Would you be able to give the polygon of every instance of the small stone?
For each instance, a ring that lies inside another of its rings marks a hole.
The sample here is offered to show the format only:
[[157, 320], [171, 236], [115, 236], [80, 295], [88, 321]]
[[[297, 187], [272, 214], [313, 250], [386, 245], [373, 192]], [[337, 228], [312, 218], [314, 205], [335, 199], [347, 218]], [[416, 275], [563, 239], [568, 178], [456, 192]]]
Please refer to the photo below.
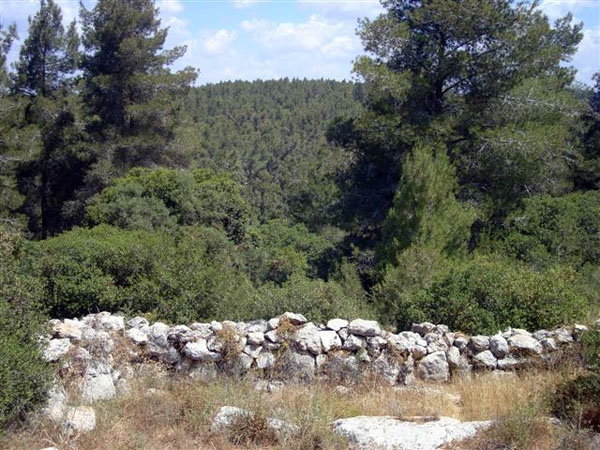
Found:
[[63, 430], [66, 434], [90, 432], [94, 430], [96, 425], [95, 409], [85, 406], [80, 406], [75, 408], [73, 407], [68, 408], [65, 414], [65, 420], [63, 424]]
[[270, 330], [276, 330], [280, 323], [280, 319], [278, 318], [271, 318], [267, 323], [269, 331]]
[[427, 347], [426, 347], [419, 345], [413, 345], [411, 348], [411, 353], [413, 357], [413, 358], [417, 360], [422, 358], [428, 354]]
[[294, 325], [301, 325], [306, 324], [307, 320], [303, 315], [290, 312], [286, 312], [279, 317], [280, 321], [287, 321]]
[[366, 342], [364, 338], [352, 334], [348, 336], [348, 337], [343, 344], [342, 349], [350, 351], [357, 351], [362, 349], [366, 347]]
[[223, 329], [223, 325], [219, 322], [217, 321], [213, 321], [210, 323], [210, 327], [213, 332], [218, 332], [222, 330]]
[[458, 348], [460, 350], [462, 350], [468, 346], [469, 341], [466, 337], [462, 336], [456, 336], [452, 345]]
[[417, 324], [413, 324], [411, 328], [411, 332], [417, 333], [422, 336], [424, 336], [429, 333], [433, 332], [435, 329], [435, 325], [429, 322], [422, 322], [424, 323]]
[[506, 357], [497, 361], [497, 365], [498, 369], [503, 370], [511, 370], [521, 368], [528, 364], [528, 359], [523, 357], [517, 357], [510, 355]]
[[123, 330], [125, 326], [124, 323], [124, 318], [121, 316], [107, 315], [109, 316], [104, 316], [100, 318], [100, 325], [102, 330], [107, 331], [118, 331]]
[[486, 350], [479, 353], [473, 357], [473, 361], [476, 367], [494, 370], [497, 366], [497, 359], [494, 355], [490, 350]]
[[446, 352], [446, 358], [451, 368], [455, 368], [459, 367], [460, 363], [461, 356], [460, 352], [457, 347], [453, 347], [455, 346], [449, 348]]
[[296, 332], [293, 338], [293, 341], [300, 351], [307, 351], [315, 355], [320, 354], [322, 350], [321, 343], [321, 339], [319, 335], [319, 331], [317, 327], [312, 323], [308, 323], [297, 331]]
[[262, 345], [265, 339], [265, 336], [263, 332], [259, 331], [254, 331], [256, 332], [248, 332], [246, 338], [247, 336], [247, 343], [253, 345]]
[[68, 353], [72, 346], [68, 337], [63, 339], [51, 339], [46, 347], [43, 352], [43, 357], [45, 361], [50, 362], [55, 362], [59, 360], [63, 357]]
[[137, 345], [143, 345], [147, 344], [148, 340], [148, 336], [138, 328], [130, 328], [130, 329], [126, 331], [126, 335], [130, 338], [133, 343]]
[[149, 324], [148, 320], [143, 317], [137, 316], [127, 321], [127, 326], [130, 328], [140, 328], [149, 326]]
[[418, 365], [417, 372], [418, 378], [428, 381], [444, 382], [449, 380], [450, 376], [449, 366], [447, 361], [445, 352], [440, 351], [428, 355], [421, 359]]
[[476, 336], [472, 336], [470, 339], [469, 343], [472, 349], [478, 352], [482, 351], [490, 349], [489, 348], [490, 343], [490, 339], [488, 336], [478, 335]]
[[272, 367], [275, 365], [276, 359], [274, 355], [269, 351], [262, 351], [258, 356], [256, 360], [256, 364], [257, 368], [262, 369], [267, 369]]
[[347, 320], [341, 319], [332, 319], [327, 322], [327, 328], [336, 332], [342, 329], [347, 327], [349, 323]]
[[359, 319], [355, 319], [348, 324], [348, 330], [351, 334], [361, 336], [367, 337], [378, 336], [382, 334], [382, 331], [377, 321]]
[[221, 355], [218, 353], [209, 351], [208, 349], [206, 340], [201, 340], [194, 342], [189, 342], [184, 346], [183, 351], [186, 356], [193, 360], [204, 361], [217, 361], [221, 359]]
[[269, 341], [273, 343], [280, 343], [282, 339], [281, 338], [281, 337], [275, 329], [265, 333], [264, 337]]
[[[191, 324], [190, 328], [194, 331], [198, 332], [197, 335], [200, 339], [206, 339], [212, 335], [213, 331], [210, 323], [198, 323], [196, 322]], [[222, 323], [225, 324], [225, 322]]]
[[263, 334], [269, 330], [268, 324], [267, 321], [263, 320], [256, 320], [249, 323], [246, 329], [246, 333], [248, 334], [253, 333], [259, 333]]
[[321, 340], [321, 344], [324, 352], [329, 352], [329, 351], [341, 348], [342, 344], [341, 339], [335, 331], [329, 330], [325, 330], [323, 331], [319, 331], [318, 333]]
[[515, 334], [508, 339], [508, 343], [510, 347], [512, 352], [540, 355], [542, 352], [542, 346], [536, 339], [529, 335], [521, 334]]
[[246, 345], [243, 350], [244, 353], [250, 356], [255, 359], [259, 356], [263, 349], [263, 347], [258, 345]]
[[564, 328], [559, 328], [561, 329], [557, 329], [554, 333], [554, 336], [557, 342], [561, 344], [568, 344], [574, 342], [574, 340], [571, 333], [568, 329]]
[[76, 340], [80, 340], [82, 337], [82, 331], [76, 322], [67, 319], [64, 323], [59, 323], [53, 326], [53, 330], [54, 336], [60, 338], [64, 338]]
[[548, 351], [549, 352], [553, 352], [558, 350], [558, 346], [554, 338], [545, 338], [540, 341], [540, 342], [544, 350]]
[[500, 334], [495, 334], [497, 335], [492, 336], [489, 341], [490, 349], [496, 358], [503, 358], [509, 354], [509, 348], [508, 343], [504, 337]]

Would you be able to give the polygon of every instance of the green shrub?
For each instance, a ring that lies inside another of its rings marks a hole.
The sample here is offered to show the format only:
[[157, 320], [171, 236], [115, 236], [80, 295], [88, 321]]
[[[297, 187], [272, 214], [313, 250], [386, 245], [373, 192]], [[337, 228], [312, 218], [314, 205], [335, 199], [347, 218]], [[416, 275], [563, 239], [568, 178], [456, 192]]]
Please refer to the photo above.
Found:
[[429, 286], [412, 290], [395, 275], [396, 268], [388, 270], [382, 283], [376, 290], [376, 297], [385, 317], [396, 322], [400, 329], [408, 329], [413, 322], [428, 321], [447, 324], [450, 328], [470, 333], [493, 333], [508, 326], [532, 329], [549, 328], [572, 321], [586, 312], [589, 302], [578, 286], [578, 278], [574, 269], [567, 267], [556, 267], [541, 273], [535, 272], [527, 266], [514, 261], [491, 255], [487, 256], [476, 256], [472, 259], [452, 266], [435, 275]]
[[222, 319], [239, 320], [246, 320], [256, 318], [267, 318], [275, 317], [286, 311], [293, 311], [305, 315], [310, 321], [325, 321], [334, 317], [361, 318], [370, 317], [374, 315], [367, 305], [363, 296], [358, 296], [339, 283], [334, 281], [325, 282], [319, 279], [309, 279], [300, 275], [295, 275], [283, 284], [267, 283], [258, 288], [254, 296], [247, 298], [242, 303], [230, 304], [222, 303], [218, 317]]
[[552, 413], [559, 418], [567, 421], [577, 428], [590, 428], [595, 431], [600, 431], [600, 374], [596, 373], [584, 375], [564, 383], [559, 386], [554, 394], [552, 402]]
[[23, 417], [23, 414], [35, 407], [44, 397], [50, 379], [51, 371], [47, 364], [42, 360], [37, 338], [43, 331], [46, 318], [42, 313], [37, 302], [40, 296], [39, 284], [34, 278], [26, 276], [19, 272], [16, 260], [16, 254], [19, 245], [18, 238], [0, 227], [0, 429]]
[[101, 310], [135, 312], [151, 312], [164, 319], [174, 321], [185, 321], [207, 319], [215, 316], [221, 302], [240, 302], [252, 288], [235, 261], [235, 246], [222, 232], [213, 229], [190, 227], [164, 231], [125, 230], [101, 224], [93, 229], [76, 229], [53, 238], [32, 244], [28, 260], [30, 269], [39, 275], [44, 285], [44, 302], [49, 306], [52, 317], [71, 317]]
[[122, 228], [151, 230], [155, 228], [168, 228], [176, 225], [201, 225], [219, 228], [227, 233], [229, 237], [237, 242], [243, 241], [248, 214], [248, 207], [241, 195], [241, 187], [225, 173], [218, 174], [206, 169], [189, 171], [162, 168], [152, 169], [135, 168], [123, 177], [115, 180], [112, 185], [90, 200], [86, 210], [87, 222], [92, 225], [109, 224]]

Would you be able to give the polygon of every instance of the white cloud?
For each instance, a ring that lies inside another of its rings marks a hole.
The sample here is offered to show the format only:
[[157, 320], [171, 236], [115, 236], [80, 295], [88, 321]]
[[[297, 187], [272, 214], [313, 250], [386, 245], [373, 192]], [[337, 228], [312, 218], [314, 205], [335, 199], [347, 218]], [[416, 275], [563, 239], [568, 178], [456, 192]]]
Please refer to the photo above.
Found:
[[237, 32], [235, 31], [230, 31], [222, 29], [214, 33], [205, 37], [202, 42], [204, 48], [207, 52], [212, 53], [221, 52], [236, 38]]
[[262, 0], [232, 0], [234, 7], [239, 8], [246, 8], [260, 2]]
[[155, 4], [159, 9], [161, 16], [168, 16], [177, 14], [183, 12], [184, 8], [183, 4], [178, 0], [160, 0]]
[[595, 28], [588, 28], [584, 29], [584, 36], [579, 46], [578, 52], [573, 58], [571, 64], [578, 68], [577, 76], [577, 80], [588, 84], [592, 84], [592, 75], [596, 72], [600, 70], [600, 24]]
[[379, 0], [298, 0], [298, 3], [302, 5], [305, 9], [313, 10], [329, 17], [334, 17], [350, 19], [355, 22], [356, 18], [363, 17], [373, 18], [385, 11], [381, 5]]
[[575, 14], [585, 8], [589, 7], [594, 8], [598, 8], [598, 0], [543, 0], [540, 5], [539, 8], [552, 20], [565, 16], [569, 12]]

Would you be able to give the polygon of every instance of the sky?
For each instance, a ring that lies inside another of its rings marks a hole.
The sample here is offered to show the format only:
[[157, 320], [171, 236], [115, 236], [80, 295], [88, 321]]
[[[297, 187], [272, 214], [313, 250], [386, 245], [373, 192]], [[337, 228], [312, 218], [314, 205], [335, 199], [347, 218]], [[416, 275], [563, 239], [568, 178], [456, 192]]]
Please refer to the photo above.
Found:
[[[163, 26], [170, 27], [166, 48], [178, 45], [187, 45], [187, 52], [175, 65], [175, 69], [192, 66], [200, 70], [198, 84], [214, 83], [220, 81], [288, 78], [302, 78], [353, 79], [352, 61], [363, 52], [361, 43], [355, 32], [359, 18], [374, 18], [383, 11], [378, 0], [156, 0]], [[584, 37], [571, 63], [578, 69], [577, 80], [591, 85], [592, 74], [600, 69], [600, 0], [542, 0], [539, 6], [552, 21], [571, 11], [576, 21], [584, 21]], [[16, 21], [21, 40], [26, 36], [27, 16], [34, 15], [39, 6], [39, 0], [0, 0], [0, 23], [5, 26]], [[78, 15], [79, 0], [56, 0], [62, 9], [65, 23], [69, 22]], [[16, 42], [8, 61], [14, 61], [20, 42]], [[85, 0], [84, 4], [91, 8], [94, 0]]]

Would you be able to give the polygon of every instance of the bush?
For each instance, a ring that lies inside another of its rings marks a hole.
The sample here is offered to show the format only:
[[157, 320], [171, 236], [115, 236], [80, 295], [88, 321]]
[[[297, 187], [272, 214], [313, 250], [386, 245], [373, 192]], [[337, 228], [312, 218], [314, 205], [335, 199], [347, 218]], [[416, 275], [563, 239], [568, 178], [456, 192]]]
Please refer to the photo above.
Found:
[[175, 225], [201, 225], [215, 227], [226, 232], [229, 237], [237, 242], [243, 241], [248, 214], [248, 206], [241, 196], [241, 187], [226, 174], [218, 174], [206, 169], [189, 171], [162, 168], [153, 170], [136, 168], [123, 177], [115, 180], [112, 185], [104, 190], [89, 202], [86, 212], [87, 222], [92, 225], [109, 224], [127, 229], [138, 229], [151, 230], [155, 228], [169, 228]]
[[233, 303], [242, 301], [252, 288], [235, 261], [235, 246], [223, 233], [214, 229], [190, 227], [168, 231], [124, 230], [105, 225], [90, 229], [76, 229], [51, 239], [31, 244], [28, 261], [29, 266], [43, 281], [43, 297], [53, 317], [72, 317], [102, 310], [138, 313], [155, 313], [158, 317], [175, 322], [210, 319], [216, 315], [220, 302]]
[[346, 287], [334, 281], [325, 282], [319, 279], [309, 279], [300, 275], [296, 275], [281, 285], [273, 283], [267, 283], [258, 288], [255, 295], [241, 303], [229, 304], [222, 303], [218, 317], [222, 319], [239, 320], [246, 320], [256, 318], [270, 318], [275, 317], [287, 311], [292, 311], [303, 314], [310, 320], [320, 322], [325, 321], [333, 317], [362, 318], [372, 317], [374, 315], [365, 302], [364, 296], [358, 296]]
[[376, 297], [384, 315], [394, 321], [402, 329], [408, 329], [413, 322], [429, 321], [446, 324], [453, 329], [469, 333], [492, 333], [509, 326], [531, 329], [550, 328], [573, 320], [586, 312], [589, 302], [578, 286], [578, 276], [572, 268], [558, 267], [539, 273], [522, 264], [493, 255], [485, 256], [479, 255], [468, 261], [456, 264], [436, 274], [428, 287], [412, 289], [396, 279], [395, 269], [388, 270], [382, 283], [376, 290]]
[[19, 244], [19, 238], [0, 227], [0, 397], [0, 429], [20, 418], [44, 399], [51, 373], [50, 367], [42, 360], [37, 337], [42, 333], [46, 320], [37, 303], [40, 293], [38, 281], [19, 272], [16, 261]]
[[553, 399], [553, 414], [562, 419], [567, 421], [576, 428], [590, 428], [595, 431], [600, 432], [600, 374], [596, 373], [584, 375], [560, 385], [554, 394]]

